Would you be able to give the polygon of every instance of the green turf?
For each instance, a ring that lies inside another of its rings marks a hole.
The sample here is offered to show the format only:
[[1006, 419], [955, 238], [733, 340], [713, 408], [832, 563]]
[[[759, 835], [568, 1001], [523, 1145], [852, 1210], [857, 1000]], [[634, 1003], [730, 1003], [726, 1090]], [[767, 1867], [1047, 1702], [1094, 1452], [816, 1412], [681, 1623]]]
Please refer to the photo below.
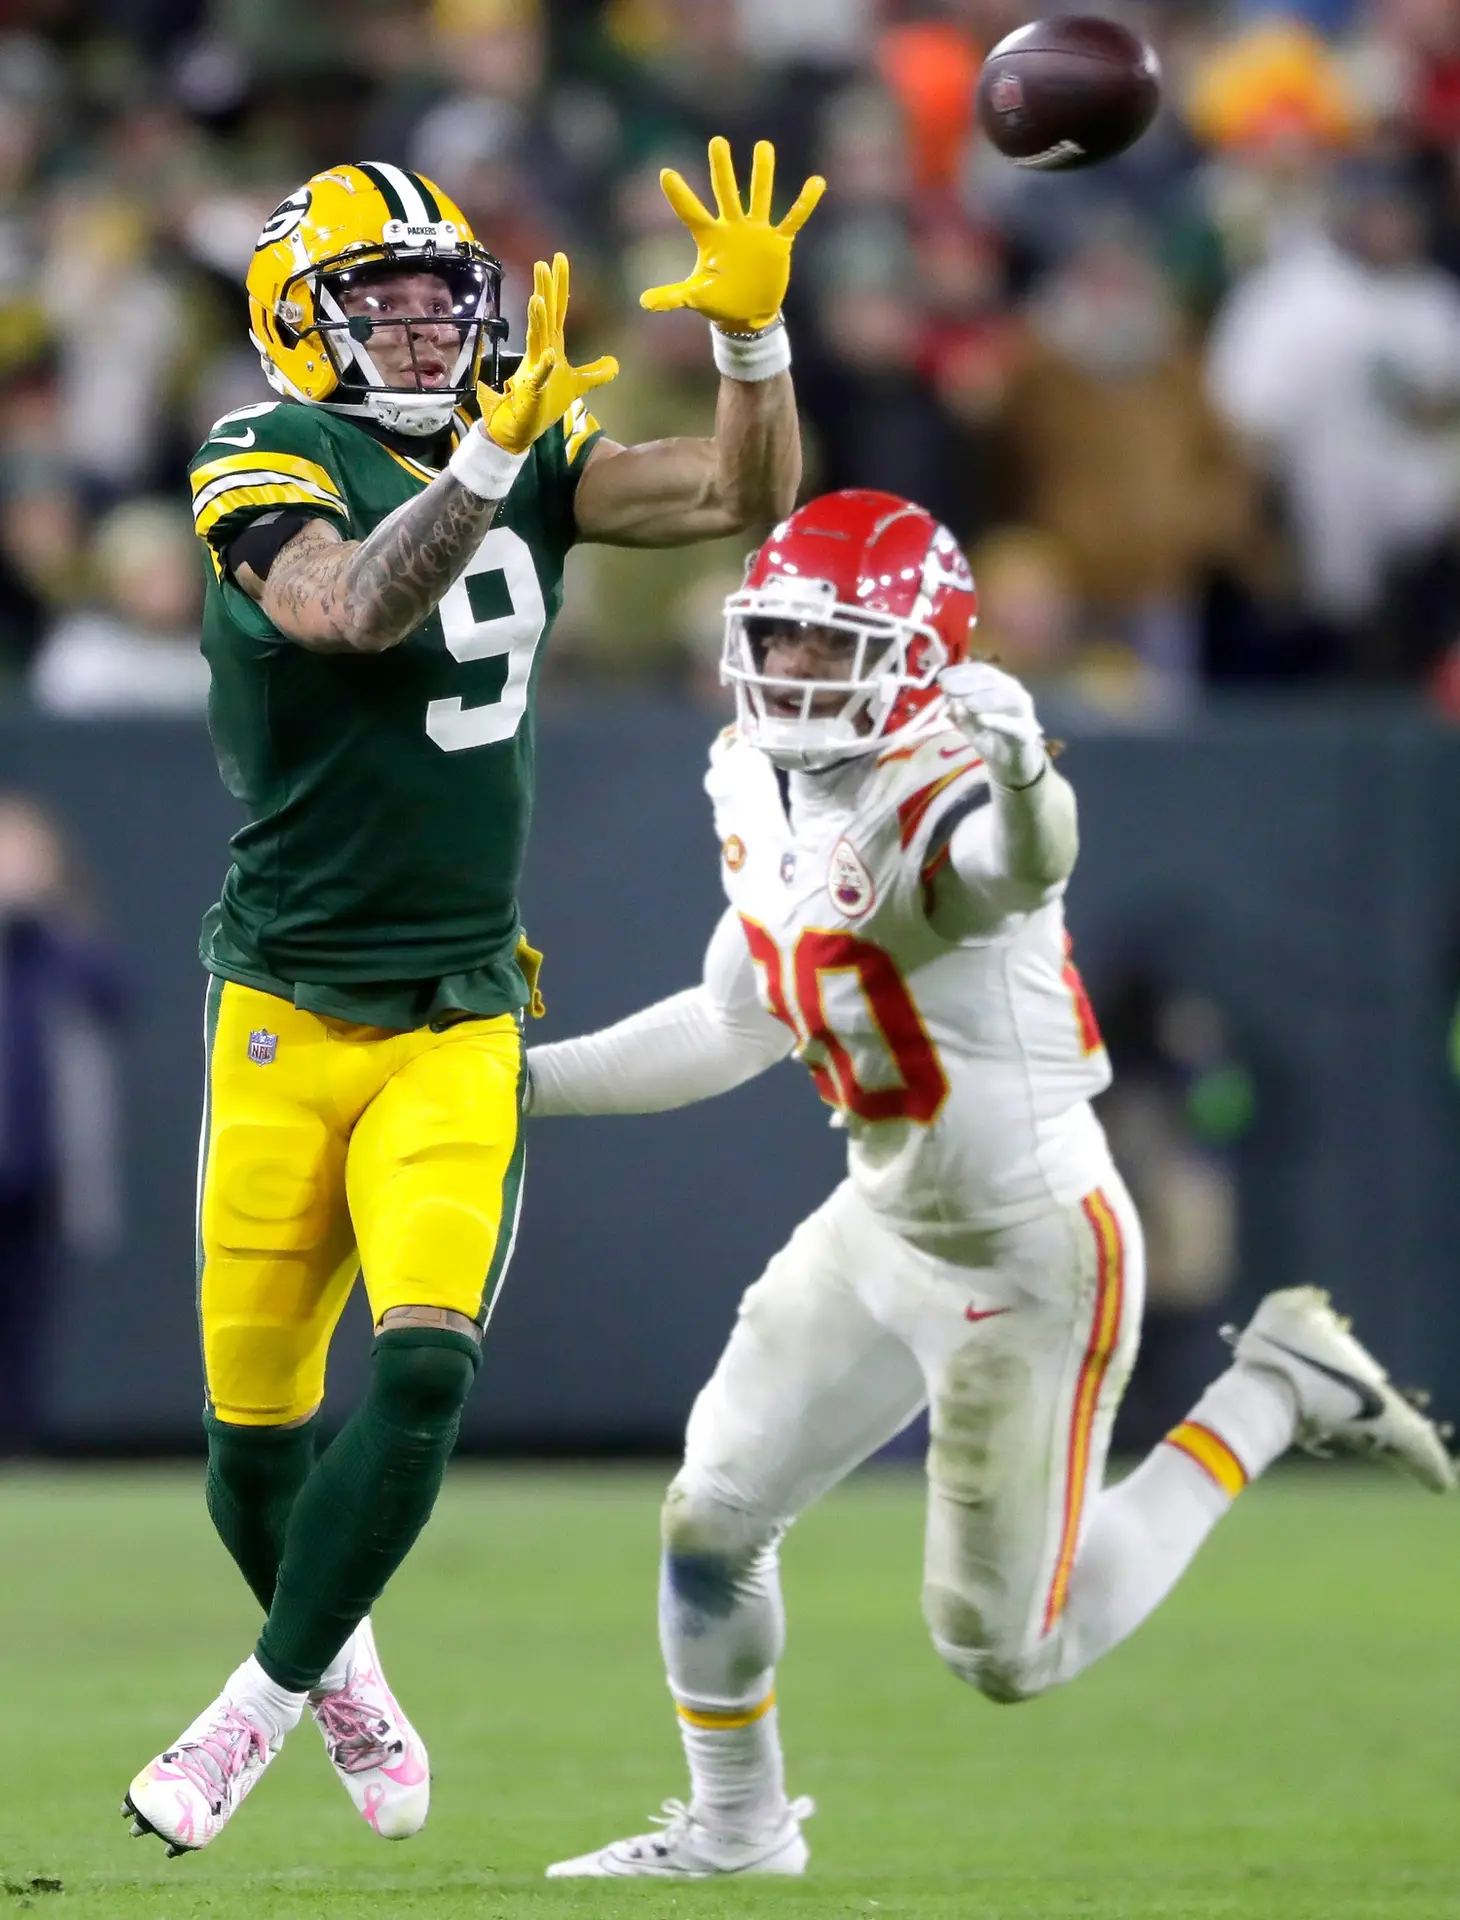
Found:
[[926, 1648], [917, 1614], [919, 1490], [912, 1476], [873, 1477], [846, 1489], [798, 1527], [785, 1554], [793, 1639], [780, 1684], [793, 1790], [817, 1795], [812, 1876], [802, 1883], [544, 1883], [545, 1862], [644, 1826], [644, 1816], [683, 1783], [652, 1632], [657, 1479], [643, 1474], [458, 1471], [427, 1535], [377, 1615], [393, 1681], [431, 1741], [437, 1779], [431, 1825], [416, 1843], [387, 1848], [355, 1819], [307, 1725], [215, 1848], [170, 1864], [155, 1841], [131, 1842], [116, 1809], [126, 1781], [207, 1699], [252, 1638], [251, 1602], [208, 1528], [197, 1475], [83, 1472], [0, 1477], [0, 1920], [26, 1907], [59, 1920], [357, 1920], [584, 1914], [702, 1920], [718, 1915], [1053, 1916], [1356, 1920], [1460, 1915], [1460, 1511], [1371, 1473], [1309, 1469], [1246, 1495], [1177, 1596], [1136, 1640], [1070, 1690], [1019, 1710], [994, 1708], [954, 1683]]

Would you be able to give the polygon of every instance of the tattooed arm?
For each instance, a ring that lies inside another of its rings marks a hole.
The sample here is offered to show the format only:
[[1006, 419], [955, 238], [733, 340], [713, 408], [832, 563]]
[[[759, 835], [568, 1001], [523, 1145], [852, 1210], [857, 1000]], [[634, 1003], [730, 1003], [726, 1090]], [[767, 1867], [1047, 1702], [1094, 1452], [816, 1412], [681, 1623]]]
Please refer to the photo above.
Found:
[[328, 521], [313, 518], [281, 548], [263, 580], [246, 564], [236, 569], [237, 582], [261, 607], [281, 633], [312, 651], [379, 653], [397, 645], [424, 620], [465, 567], [495, 518], [500, 502], [479, 497], [448, 471], [361, 541], [345, 541]]

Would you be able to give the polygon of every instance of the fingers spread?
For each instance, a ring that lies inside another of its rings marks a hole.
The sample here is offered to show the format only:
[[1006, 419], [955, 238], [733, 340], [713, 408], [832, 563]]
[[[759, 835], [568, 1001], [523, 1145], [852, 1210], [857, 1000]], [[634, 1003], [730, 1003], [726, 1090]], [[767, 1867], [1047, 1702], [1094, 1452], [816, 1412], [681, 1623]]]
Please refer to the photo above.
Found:
[[717, 135], [709, 144], [709, 158], [711, 181], [720, 215], [726, 222], [737, 222], [745, 219], [728, 140]]
[[799, 232], [818, 204], [826, 189], [826, 181], [822, 176], [814, 175], [808, 178], [796, 200], [776, 229], [783, 237], [792, 238]]
[[772, 205], [775, 163], [774, 147], [769, 141], [761, 140], [754, 147], [753, 166], [750, 187], [749, 213], [752, 220], [769, 222]]
[[663, 169], [660, 176], [661, 187], [673, 211], [693, 233], [713, 225], [714, 219], [681, 175], [674, 169]]
[[557, 339], [561, 341], [565, 325], [569, 296], [569, 263], [565, 254], [559, 252], [554, 255], [552, 270], [553, 309], [553, 321]]
[[616, 378], [619, 372], [619, 364], [614, 356], [604, 356], [574, 371], [581, 388], [585, 392], [606, 384]]

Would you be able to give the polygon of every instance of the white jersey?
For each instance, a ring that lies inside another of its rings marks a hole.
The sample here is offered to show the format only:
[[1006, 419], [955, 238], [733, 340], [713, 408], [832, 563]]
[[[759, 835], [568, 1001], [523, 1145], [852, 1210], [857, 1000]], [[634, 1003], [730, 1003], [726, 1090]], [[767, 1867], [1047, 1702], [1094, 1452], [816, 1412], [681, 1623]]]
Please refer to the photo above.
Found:
[[831, 775], [788, 779], [729, 729], [713, 748], [706, 787], [713, 803], [726, 895], [744, 930], [761, 1003], [796, 1035], [797, 1053], [849, 1131], [850, 1174], [861, 1197], [898, 1233], [937, 1248], [964, 1230], [1000, 1227], [1076, 1201], [1110, 1174], [1105, 1136], [1087, 1102], [1110, 1082], [1109, 1063], [1088, 1001], [1069, 955], [1059, 888], [1034, 911], [1004, 914], [955, 944], [930, 924], [932, 889], [956, 827], [990, 802], [987, 775], [969, 739], [951, 727]]

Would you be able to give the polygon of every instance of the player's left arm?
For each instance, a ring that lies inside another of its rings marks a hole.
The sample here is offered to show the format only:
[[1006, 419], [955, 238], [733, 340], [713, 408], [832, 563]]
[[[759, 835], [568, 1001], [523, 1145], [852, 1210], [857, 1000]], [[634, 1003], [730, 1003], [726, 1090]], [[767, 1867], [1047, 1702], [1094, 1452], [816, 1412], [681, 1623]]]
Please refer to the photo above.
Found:
[[771, 224], [775, 150], [763, 140], [755, 148], [748, 209], [743, 205], [727, 141], [718, 138], [709, 145], [710, 170], [718, 211], [712, 216], [677, 172], [666, 169], [660, 179], [667, 198], [697, 243], [697, 265], [686, 281], [646, 290], [641, 303], [652, 312], [690, 308], [709, 319], [713, 354], [721, 375], [714, 436], [706, 439], [684, 437], [627, 447], [600, 439], [588, 457], [575, 496], [576, 526], [581, 539], [625, 546], [674, 546], [771, 525], [793, 508], [801, 474], [801, 444], [782, 305], [788, 283], [793, 240], [820, 200], [826, 182], [813, 175], [779, 224]]
[[983, 758], [988, 777], [986, 802], [969, 806], [947, 840], [947, 858], [934, 878], [934, 925], [964, 935], [982, 930], [1012, 913], [1033, 911], [1055, 896], [1072, 874], [1079, 849], [1077, 806], [1074, 791], [1053, 765], [1029, 693], [1016, 679], [989, 664], [968, 662], [946, 670], [940, 682], [956, 718]]
[[528, 1049], [528, 1110], [535, 1116], [645, 1113], [671, 1110], [728, 1092], [787, 1056], [795, 1037], [762, 1006], [745, 933], [735, 912], [726, 910], [707, 947], [702, 982], [593, 1034]]

